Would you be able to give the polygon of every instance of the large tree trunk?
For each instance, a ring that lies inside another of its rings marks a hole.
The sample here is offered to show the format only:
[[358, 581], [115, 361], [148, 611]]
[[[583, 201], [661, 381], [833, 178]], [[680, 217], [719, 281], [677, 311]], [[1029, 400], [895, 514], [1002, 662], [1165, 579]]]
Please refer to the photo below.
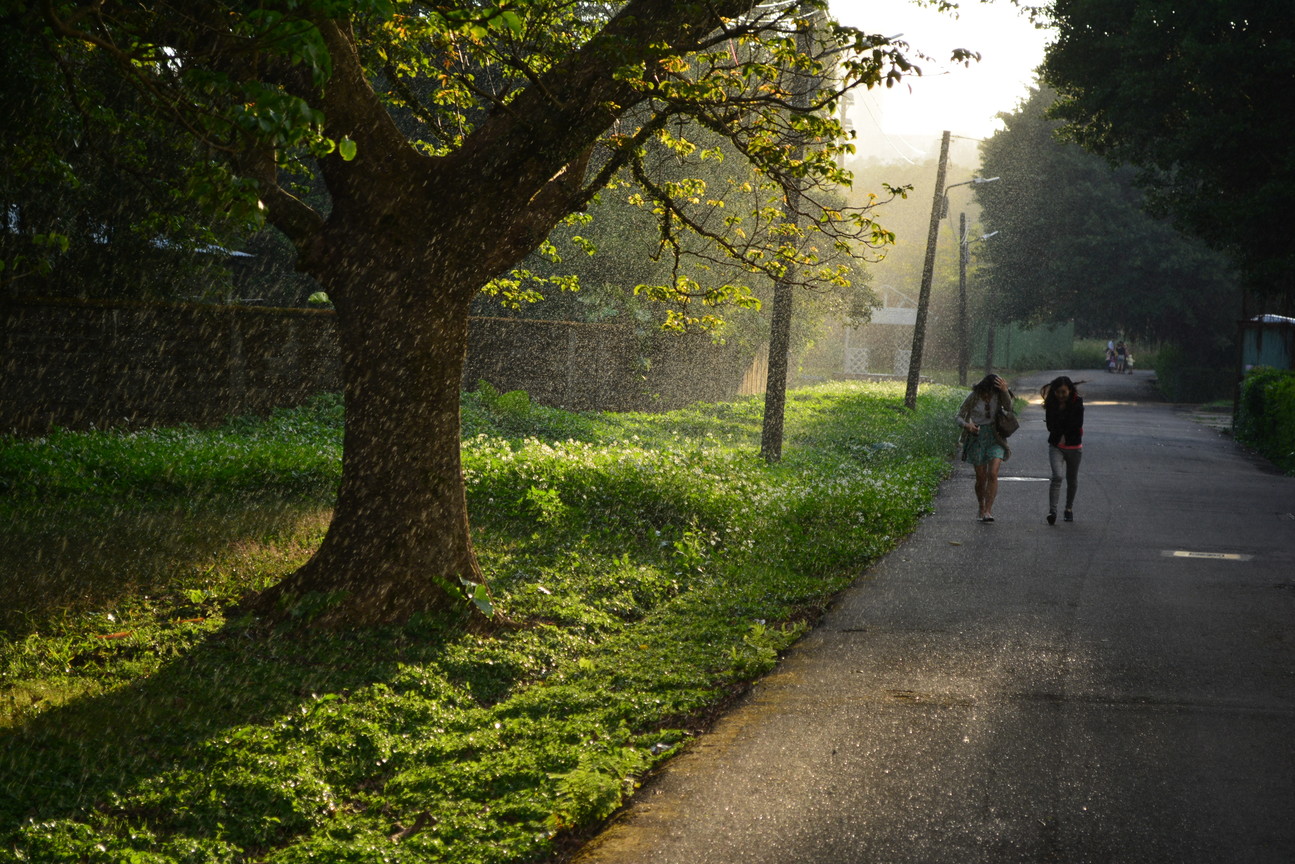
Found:
[[[485, 120], [453, 154], [432, 158], [411, 146], [367, 81], [349, 28], [323, 19], [318, 24], [334, 65], [321, 101], [331, 135], [356, 141], [359, 155], [351, 161], [335, 154], [320, 161], [332, 206], [326, 219], [276, 184], [276, 162], [266, 150], [251, 171], [261, 180], [271, 218], [299, 247], [301, 268], [317, 277], [336, 305], [343, 362], [346, 416], [342, 483], [332, 524], [321, 547], [306, 565], [260, 597], [259, 609], [284, 608], [305, 597], [323, 598], [323, 620], [349, 626], [403, 621], [416, 612], [485, 627], [488, 619], [464, 595], [464, 583], [485, 584], [471, 546], [460, 460], [459, 400], [471, 298], [480, 287], [534, 250], [559, 220], [587, 202], [591, 191], [581, 187], [594, 140], [625, 110], [644, 97], [616, 72], [627, 65], [651, 63], [665, 40], [687, 43], [717, 26], [725, 9], [655, 0], [634, 0], [594, 39], [545, 74], [543, 86], [530, 87]], [[750, 0], [721, 0], [735, 14], [750, 6]]]
[[416, 612], [483, 626], [486, 618], [465, 596], [464, 583], [485, 584], [471, 545], [460, 457], [460, 384], [465, 357], [471, 292], [438, 284], [423, 255], [392, 248], [380, 254], [369, 255], [336, 257], [317, 275], [337, 305], [344, 385], [345, 421], [342, 481], [332, 522], [323, 543], [308, 563], [261, 598], [260, 608], [289, 608], [305, 597], [322, 600], [322, 620], [359, 626], [403, 621]]

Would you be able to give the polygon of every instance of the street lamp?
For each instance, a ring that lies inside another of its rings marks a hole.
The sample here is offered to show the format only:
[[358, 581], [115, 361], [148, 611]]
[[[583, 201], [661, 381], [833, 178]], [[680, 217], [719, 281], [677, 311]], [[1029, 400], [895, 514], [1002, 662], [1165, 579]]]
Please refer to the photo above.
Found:
[[[959, 384], [965, 386], [967, 382], [967, 373], [969, 362], [969, 347], [967, 317], [966, 273], [969, 260], [969, 245], [971, 241], [967, 234], [965, 211], [960, 215], [959, 288], [959, 363], [958, 368]], [[1000, 232], [994, 231], [980, 236], [976, 241], [984, 241]]]
[[1002, 178], [996, 176], [991, 178], [976, 177], [971, 180], [949, 185], [945, 189], [942, 198], [942, 202], [940, 218], [944, 218], [947, 214], [948, 208], [948, 191], [959, 186], [972, 185], [978, 185], [997, 181]]
[[[969, 253], [965, 211], [960, 214], [959, 235], [959, 357], [958, 368], [959, 384], [965, 386], [967, 382], [968, 354], [966, 271]], [[952, 184], [945, 188], [942, 200], [942, 215], [948, 213], [948, 193], [950, 189], [960, 186], [984, 184], [999, 181], [1000, 177], [985, 178], [979, 176], [968, 181]]]

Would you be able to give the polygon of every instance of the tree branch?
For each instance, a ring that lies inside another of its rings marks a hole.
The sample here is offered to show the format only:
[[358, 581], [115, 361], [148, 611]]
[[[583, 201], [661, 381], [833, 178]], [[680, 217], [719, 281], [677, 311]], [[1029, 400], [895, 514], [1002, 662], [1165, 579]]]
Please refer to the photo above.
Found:
[[347, 136], [357, 143], [362, 160], [344, 172], [339, 172], [340, 157], [334, 156], [321, 161], [330, 186], [345, 186], [372, 171], [390, 172], [391, 166], [382, 163], [394, 159], [404, 162], [403, 169], [411, 171], [425, 168], [426, 157], [418, 153], [399, 129], [368, 81], [351, 33], [331, 19], [316, 19], [315, 23], [322, 36], [332, 62], [332, 74], [322, 91], [321, 101], [328, 133], [335, 137]]
[[[719, 27], [723, 18], [735, 18], [754, 5], [755, 0], [722, 0], [708, 4], [683, 4], [661, 0], [631, 0], [596, 36], [512, 100], [512, 113], [494, 112], [470, 135], [463, 156], [488, 167], [488, 181], [511, 185], [516, 189], [514, 201], [520, 206], [630, 107], [642, 101], [646, 96], [616, 71], [629, 66], [640, 68], [674, 52], [674, 46], [690, 43], [698, 33], [708, 33]], [[534, 143], [526, 153], [511, 145], [523, 136]]]
[[246, 149], [234, 157], [235, 168], [243, 175], [254, 179], [258, 182], [260, 199], [266, 208], [268, 220], [286, 236], [300, 252], [305, 252], [324, 228], [325, 221], [319, 212], [285, 190], [277, 181], [277, 167], [274, 153], [267, 149]]

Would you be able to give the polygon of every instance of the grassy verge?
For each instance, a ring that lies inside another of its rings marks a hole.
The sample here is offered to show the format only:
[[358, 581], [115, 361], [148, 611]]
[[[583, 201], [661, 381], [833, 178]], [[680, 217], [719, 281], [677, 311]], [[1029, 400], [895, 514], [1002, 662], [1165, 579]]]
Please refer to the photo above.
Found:
[[576, 415], [531, 406], [522, 394], [472, 393], [464, 402], [464, 458], [476, 543], [498, 607], [525, 626], [490, 639], [442, 631], [431, 621], [364, 633], [321, 632], [307, 618], [278, 631], [224, 614], [242, 594], [277, 579], [307, 557], [323, 532], [339, 470], [340, 418], [335, 401], [203, 433], [183, 429], [133, 435], [60, 433], [37, 441], [0, 440], [0, 563], [6, 574], [0, 604], [0, 861], [79, 862], [517, 862], [551, 860], [616, 809], [642, 775], [690, 740], [735, 693], [770, 668], [841, 587], [911, 530], [949, 466], [950, 416], [964, 393], [936, 386], [923, 391], [916, 414], [900, 412], [904, 384], [826, 385], [789, 394], [785, 459], [771, 468], [757, 458], [761, 403], [753, 399], [657, 415]]

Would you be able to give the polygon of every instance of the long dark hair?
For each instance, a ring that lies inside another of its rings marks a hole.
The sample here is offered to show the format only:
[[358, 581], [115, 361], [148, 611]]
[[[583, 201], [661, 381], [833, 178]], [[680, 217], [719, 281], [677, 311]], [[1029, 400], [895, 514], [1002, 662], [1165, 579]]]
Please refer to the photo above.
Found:
[[[1077, 382], [1073, 382], [1068, 376], [1063, 375], [1055, 378], [1041, 389], [1041, 393], [1045, 406], [1050, 404], [1058, 408], [1063, 409], [1078, 398]], [[1068, 403], [1061, 403], [1055, 395], [1056, 389], [1062, 386], [1067, 387], [1070, 391], [1070, 398]]]
[[973, 391], [983, 398], [988, 398], [992, 393], [998, 389], [997, 382], [999, 377], [995, 374], [991, 373], [985, 375], [980, 381], [973, 386]]

